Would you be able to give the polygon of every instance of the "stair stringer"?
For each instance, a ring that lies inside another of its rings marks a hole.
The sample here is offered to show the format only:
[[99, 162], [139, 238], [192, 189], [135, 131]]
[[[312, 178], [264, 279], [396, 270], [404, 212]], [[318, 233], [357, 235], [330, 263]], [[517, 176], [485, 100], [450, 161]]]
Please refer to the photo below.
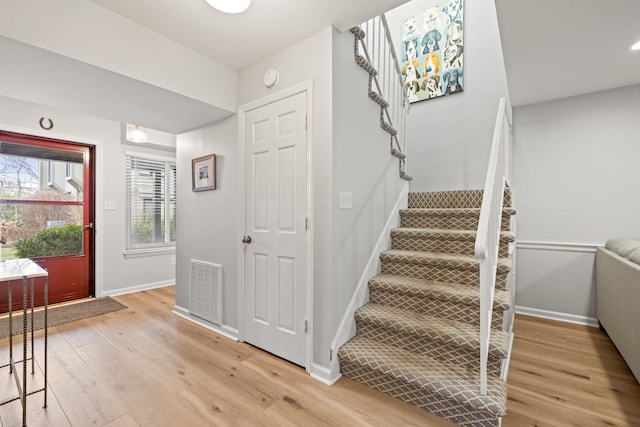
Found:
[[380, 253], [391, 247], [391, 230], [400, 225], [400, 210], [407, 209], [409, 189], [409, 182], [405, 182], [398, 198], [378, 239], [376, 244], [372, 249], [368, 262], [365, 266], [336, 332], [330, 346], [330, 360], [329, 371], [330, 385], [334, 384], [342, 375], [337, 354], [338, 349], [356, 335], [356, 329], [355, 312], [361, 307], [369, 302], [369, 292], [368, 283], [370, 278], [380, 273], [381, 266]]

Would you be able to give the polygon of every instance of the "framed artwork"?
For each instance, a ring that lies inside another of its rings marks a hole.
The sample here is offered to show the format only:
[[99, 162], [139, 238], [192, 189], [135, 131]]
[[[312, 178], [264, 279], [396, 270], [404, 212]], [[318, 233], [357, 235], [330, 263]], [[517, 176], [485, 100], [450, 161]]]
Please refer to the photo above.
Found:
[[193, 191], [197, 191], [216, 190], [216, 154], [206, 155], [192, 160], [192, 181]]
[[407, 18], [403, 24], [403, 34], [401, 44], [401, 67], [403, 82], [408, 98], [411, 103], [445, 96], [463, 91], [464, 84], [463, 71], [463, 0], [451, 0], [447, 3], [434, 7], [414, 16]]

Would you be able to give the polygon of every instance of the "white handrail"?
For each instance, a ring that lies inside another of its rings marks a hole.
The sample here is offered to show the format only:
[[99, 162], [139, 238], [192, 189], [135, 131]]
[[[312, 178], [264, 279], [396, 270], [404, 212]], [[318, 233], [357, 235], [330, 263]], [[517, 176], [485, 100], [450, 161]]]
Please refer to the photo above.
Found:
[[510, 167], [509, 163], [510, 143], [510, 112], [505, 98], [501, 98], [499, 103], [483, 196], [475, 246], [475, 256], [479, 259], [480, 269], [479, 273], [480, 283], [480, 394], [487, 395], [487, 364], [488, 360], [492, 313], [497, 273], [498, 256], [504, 196], [506, 185], [509, 180]]

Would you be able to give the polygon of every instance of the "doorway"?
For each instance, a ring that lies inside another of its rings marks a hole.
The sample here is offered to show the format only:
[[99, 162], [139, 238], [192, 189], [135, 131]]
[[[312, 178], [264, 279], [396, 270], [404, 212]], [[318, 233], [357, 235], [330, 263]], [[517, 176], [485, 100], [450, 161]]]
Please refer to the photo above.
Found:
[[[94, 296], [94, 147], [78, 143], [4, 132], [0, 132], [0, 256], [2, 260], [17, 258], [29, 258], [48, 271], [49, 304]], [[44, 278], [36, 279], [35, 305], [42, 305]], [[13, 286], [13, 310], [22, 309], [21, 288]], [[8, 311], [8, 295], [0, 290], [0, 312]]]
[[243, 221], [244, 299], [244, 337], [245, 341], [301, 366], [307, 367], [308, 351], [308, 310], [310, 296], [309, 213], [310, 180], [308, 154], [307, 108], [311, 89], [305, 87], [257, 104], [245, 110], [242, 119], [244, 160], [244, 217]]

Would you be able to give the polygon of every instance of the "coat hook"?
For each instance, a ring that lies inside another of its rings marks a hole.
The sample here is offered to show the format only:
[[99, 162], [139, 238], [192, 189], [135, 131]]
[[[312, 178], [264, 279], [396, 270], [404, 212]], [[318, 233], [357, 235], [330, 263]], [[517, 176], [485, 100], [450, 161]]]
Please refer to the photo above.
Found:
[[54, 124], [52, 120], [48, 118], [47, 120], [49, 124], [46, 127], [44, 123], [45, 119], [44, 117], [41, 117], [39, 121], [39, 124], [42, 129], [47, 130], [51, 130], [54, 126]]

